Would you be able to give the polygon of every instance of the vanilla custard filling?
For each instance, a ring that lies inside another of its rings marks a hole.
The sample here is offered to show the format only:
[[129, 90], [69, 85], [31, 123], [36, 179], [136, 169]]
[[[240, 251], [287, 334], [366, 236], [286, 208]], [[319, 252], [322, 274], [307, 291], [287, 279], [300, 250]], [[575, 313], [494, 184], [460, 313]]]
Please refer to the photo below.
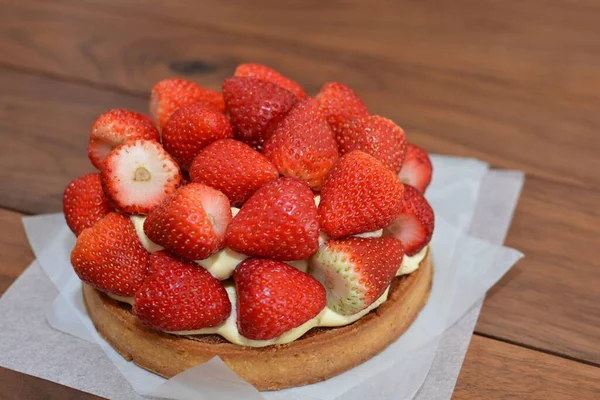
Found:
[[[268, 340], [254, 340], [243, 337], [237, 329], [237, 300], [234, 283], [230, 282], [223, 282], [232, 306], [230, 316], [218, 326], [189, 331], [167, 332], [172, 334], [180, 335], [218, 334], [230, 342], [239, 345], [253, 347], [262, 347], [277, 344], [283, 344], [293, 342], [311, 329], [317, 327], [338, 327], [353, 323], [387, 300], [389, 288], [373, 303], [368, 307], [353, 315], [347, 316], [337, 313], [326, 306], [319, 314], [297, 327], [293, 328], [276, 338]], [[194, 261], [209, 271], [216, 279], [223, 280], [230, 278], [238, 264], [248, 257], [229, 248], [225, 248], [205, 259]], [[428, 245], [418, 253], [412, 256], [405, 255], [397, 272], [396, 276], [412, 273], [417, 269], [427, 253]], [[152, 242], [146, 235], [143, 229], [146, 216], [131, 216], [138, 237], [143, 246], [151, 254], [164, 248]], [[308, 270], [308, 259], [288, 261], [286, 263], [304, 272]], [[108, 296], [118, 301], [133, 305], [133, 298], [119, 296], [107, 293]], [[382, 236], [382, 230], [363, 233], [354, 236], [366, 238]], [[329, 237], [323, 232], [319, 233], [319, 245], [325, 244]], [[233, 217], [239, 212], [238, 208], [231, 207]], [[320, 201], [320, 196], [316, 195], [315, 200], [317, 207]]]
[[[365, 309], [353, 315], [347, 316], [337, 313], [326, 306], [319, 314], [297, 327], [293, 328], [276, 338], [268, 340], [254, 340], [243, 337], [237, 327], [237, 298], [233, 282], [223, 282], [232, 306], [230, 316], [222, 323], [216, 326], [197, 330], [187, 331], [167, 332], [172, 334], [179, 335], [218, 334], [228, 341], [234, 344], [251, 347], [264, 347], [269, 345], [290, 343], [302, 336], [311, 329], [317, 327], [338, 327], [353, 323], [386, 301], [388, 296], [389, 288], [373, 303]], [[427, 253], [428, 245], [423, 250], [412, 256], [405, 255], [396, 276], [407, 274], [415, 271]], [[118, 301], [133, 305], [133, 298], [119, 296], [107, 293], [108, 296]], [[307, 260], [300, 260], [287, 262], [293, 266], [297, 267], [299, 262], [306, 272]]]

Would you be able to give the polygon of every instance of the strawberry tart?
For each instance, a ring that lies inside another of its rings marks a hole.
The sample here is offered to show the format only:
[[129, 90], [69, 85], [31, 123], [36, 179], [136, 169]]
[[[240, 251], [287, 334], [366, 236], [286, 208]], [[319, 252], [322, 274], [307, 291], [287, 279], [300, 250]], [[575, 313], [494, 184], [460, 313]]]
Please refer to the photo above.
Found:
[[152, 88], [149, 116], [120, 108], [105, 112], [92, 124], [87, 154], [98, 171], [73, 180], [65, 190], [63, 201], [66, 223], [78, 238], [71, 254], [71, 264], [82, 281], [85, 304], [97, 331], [125, 358], [161, 376], [170, 377], [217, 355], [242, 378], [261, 390], [274, 390], [317, 382], [344, 372], [385, 349], [409, 327], [427, 301], [434, 273], [428, 245], [434, 229], [434, 212], [423, 195], [431, 179], [432, 168], [427, 152], [407, 142], [404, 131], [389, 119], [371, 113], [354, 91], [340, 83], [326, 83], [314, 97], [309, 97], [298, 83], [263, 65], [243, 63], [223, 85], [221, 94], [184, 79], [165, 79]]

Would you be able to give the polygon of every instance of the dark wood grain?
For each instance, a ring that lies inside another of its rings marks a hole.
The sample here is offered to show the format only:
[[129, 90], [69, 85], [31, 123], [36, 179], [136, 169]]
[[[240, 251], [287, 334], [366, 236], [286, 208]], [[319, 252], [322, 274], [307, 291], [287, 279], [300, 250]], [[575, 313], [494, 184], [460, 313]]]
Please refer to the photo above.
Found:
[[[14, 3], [3, 7], [0, 63], [142, 94], [157, 80], [175, 74], [187, 75], [212, 88], [219, 88], [222, 79], [230, 75], [237, 63], [249, 60], [268, 63], [301, 82], [313, 93], [324, 81], [339, 80], [350, 84], [365, 100], [372, 111], [394, 119], [407, 130], [409, 139], [427, 147], [430, 151], [478, 157], [502, 167], [523, 169], [528, 173], [591, 188], [600, 188], [600, 157], [600, 141], [592, 139], [600, 122], [598, 90], [600, 86], [600, 69], [588, 67], [598, 60], [594, 39], [600, 29], [586, 14], [595, 9], [592, 3], [565, 4], [563, 11], [558, 1], [521, 7], [517, 12], [503, 2], [462, 0], [446, 4], [438, 2], [399, 2], [372, 6], [352, 2], [326, 7], [312, 3], [307, 8], [266, 2], [254, 6], [248, 14], [230, 4], [200, 7], [211, 10], [208, 17], [188, 17], [181, 23], [182, 14], [190, 14], [185, 5], [153, 12], [133, 6], [120, 6], [115, 2]], [[264, 11], [266, 20], [278, 15], [276, 27], [289, 26], [278, 33], [265, 22], [257, 26], [251, 21]], [[575, 8], [583, 20], [575, 25]], [[308, 12], [313, 18], [300, 18]]]
[[38, 213], [58, 211], [62, 210], [62, 192], [70, 180], [94, 169], [87, 158], [87, 144], [91, 125], [97, 116], [108, 109], [121, 107], [145, 111], [147, 106], [146, 100], [123, 94], [12, 71], [3, 71], [0, 75], [1, 94], [0, 99], [0, 127], [3, 139], [0, 175], [0, 205], [27, 213]]
[[27, 400], [31, 399], [40, 400], [99, 400], [104, 398], [96, 396], [77, 390], [49, 381], [0, 367], [0, 398], [3, 400]]
[[33, 261], [34, 256], [27, 240], [21, 218], [22, 214], [0, 208], [0, 297], [12, 283], [25, 269]]
[[475, 335], [470, 344], [453, 396], [453, 400], [472, 399], [501, 400], [523, 399], [532, 400], [594, 400], [600, 397], [600, 368], [594, 367], [483, 337]]
[[600, 364], [600, 251], [598, 247], [600, 235], [600, 212], [598, 208], [600, 197], [598, 192], [531, 177], [526, 181], [506, 243], [525, 252], [525, 257], [487, 296], [476, 331], [497, 337]]

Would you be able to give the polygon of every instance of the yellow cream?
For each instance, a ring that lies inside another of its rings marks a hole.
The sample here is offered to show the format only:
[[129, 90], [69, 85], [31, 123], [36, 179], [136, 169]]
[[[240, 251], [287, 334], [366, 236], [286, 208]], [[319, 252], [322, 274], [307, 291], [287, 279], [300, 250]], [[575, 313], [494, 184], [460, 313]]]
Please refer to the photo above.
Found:
[[141, 216], [131, 215], [130, 218], [133, 223], [138, 237], [141, 243], [146, 250], [151, 253], [164, 249], [163, 247], [156, 244], [149, 239], [145, 233], [143, 227], [145, 219], [146, 221], [146, 216]]
[[[338, 327], [353, 323], [380, 305], [387, 300], [389, 287], [375, 302], [365, 309], [354, 315], [344, 316], [326, 307], [316, 316], [303, 324], [286, 332], [279, 337], [269, 340], [253, 340], [245, 338], [239, 333], [236, 322], [237, 314], [236, 309], [237, 301], [234, 283], [229, 281], [223, 283], [232, 305], [232, 311], [228, 318], [218, 326], [189, 331], [168, 332], [177, 335], [218, 334], [230, 342], [235, 344], [252, 347], [263, 347], [275, 344], [281, 344], [293, 342], [314, 327]], [[405, 256], [396, 276], [407, 274], [416, 270], [428, 251], [428, 246], [413, 256]], [[108, 294], [111, 298], [124, 303], [133, 304], [133, 298]], [[304, 271], [307, 265], [306, 260], [286, 262], [289, 264]]]

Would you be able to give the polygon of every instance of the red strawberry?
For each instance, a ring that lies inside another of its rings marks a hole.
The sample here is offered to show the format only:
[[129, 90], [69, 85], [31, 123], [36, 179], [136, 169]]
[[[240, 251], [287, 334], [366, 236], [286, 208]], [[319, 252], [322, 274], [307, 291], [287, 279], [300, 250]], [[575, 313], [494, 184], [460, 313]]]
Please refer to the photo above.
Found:
[[103, 190], [101, 184], [100, 174], [96, 173], [90, 173], [71, 181], [64, 191], [63, 200], [63, 210], [67, 224], [72, 231], [78, 236], [84, 229], [92, 226], [112, 210], [110, 203]]
[[323, 85], [316, 98], [331, 128], [336, 134], [347, 124], [352, 120], [358, 118], [365, 117], [369, 115], [368, 109], [362, 101], [350, 88], [343, 84], [334, 82], [330, 82]]
[[327, 288], [327, 306], [337, 313], [344, 315], [353, 315], [368, 307], [379, 298], [390, 284], [401, 265], [404, 253], [401, 242], [392, 238], [350, 238], [342, 240], [332, 240], [323, 245], [311, 260], [308, 272]]
[[267, 184], [258, 190], [244, 205], [228, 227], [226, 240], [229, 247], [238, 252], [251, 256], [270, 258], [281, 260], [298, 260], [307, 258], [317, 250], [319, 230], [317, 220], [317, 210], [312, 192], [306, 183], [294, 178], [284, 177]]
[[185, 261], [166, 255], [162, 260], [162, 267], [147, 279], [139, 289], [134, 297], [133, 312], [142, 323], [154, 329], [171, 332], [190, 331], [218, 325], [226, 320], [231, 311], [231, 305], [227, 292], [221, 283], [206, 270], [192, 262]]
[[355, 150], [343, 156], [330, 172], [326, 179], [322, 189], [319, 207], [319, 217], [321, 229], [325, 231], [331, 238], [338, 238], [378, 230], [388, 225], [399, 215], [402, 204], [403, 185], [394, 173], [373, 157], [359, 150]]
[[162, 147], [158, 142], [148, 140], [138, 139], [127, 142], [110, 152], [105, 159], [102, 174], [102, 183], [105, 191], [119, 209], [123, 212], [137, 214], [146, 214], [177, 189], [181, 180], [181, 174], [177, 164]]
[[200, 183], [191, 183], [182, 187], [157, 207], [151, 211], [144, 223], [144, 231], [150, 240], [177, 255], [189, 260], [200, 260], [208, 257], [223, 247], [226, 229], [232, 218], [230, 204], [226, 196], [217, 190]]
[[150, 112], [159, 127], [163, 128], [172, 114], [178, 109], [185, 106], [200, 102], [212, 106], [216, 111], [224, 112], [225, 108], [223, 98], [220, 93], [204, 88], [194, 82], [179, 78], [170, 78], [158, 82], [152, 89], [150, 103]]
[[265, 184], [278, 178], [279, 174], [274, 165], [264, 156], [242, 142], [230, 139], [223, 139], [215, 142], [206, 147], [193, 161], [190, 170], [191, 181], [204, 183], [221, 191], [229, 198], [232, 206], [239, 207], [257, 190]]
[[174, 257], [166, 251], [160, 250], [150, 254], [149, 258], [148, 277], [168, 267], [171, 263]]
[[393, 237], [403, 242], [406, 254], [411, 256], [419, 252], [430, 242], [434, 228], [434, 213], [431, 207], [419, 190], [406, 184], [402, 198], [402, 207], [400, 215], [387, 227], [384, 230], [384, 236]]
[[138, 239], [133, 224], [129, 218], [116, 212], [111, 212], [91, 227], [80, 233], [71, 255], [71, 262], [75, 271], [81, 280], [102, 291], [121, 296], [133, 296], [147, 276], [147, 272], [150, 254], [146, 251]]
[[368, 116], [351, 121], [337, 132], [336, 139], [339, 146], [340, 153], [342, 155], [354, 150], [360, 150], [371, 155], [380, 161], [387, 167], [397, 174], [400, 170], [406, 154], [407, 141], [403, 130], [390, 120], [379, 116]]
[[233, 133], [231, 125], [228, 119], [221, 113], [202, 103], [196, 103], [179, 109], [173, 114], [164, 127], [162, 133], [164, 149], [185, 169], [188, 169], [195, 156], [205, 147], [216, 140], [233, 137]]
[[223, 95], [231, 120], [237, 138], [254, 148], [261, 149], [263, 144], [277, 124], [289, 111], [298, 99], [292, 93], [273, 83], [253, 78], [235, 77], [223, 81]]
[[265, 155], [277, 168], [281, 174], [306, 181], [313, 190], [320, 190], [325, 176], [339, 158], [337, 147], [333, 134], [321, 112], [315, 99], [306, 99], [296, 105], [277, 127], [265, 144], [263, 151]]
[[249, 339], [262, 340], [267, 340], [275, 338], [292, 329], [301, 325], [319, 314], [326, 304], [326, 292], [322, 285], [311, 276], [284, 263], [272, 260], [262, 259], [247, 259], [238, 265], [234, 273], [234, 278], [237, 296], [237, 324], [241, 335]]
[[406, 157], [399, 174], [401, 181], [416, 188], [424, 194], [432, 178], [432, 164], [427, 153], [418, 146], [408, 143]]
[[234, 75], [236, 77], [249, 77], [271, 82], [278, 85], [291, 92], [299, 99], [305, 98], [306, 94], [303, 88], [299, 84], [284, 76], [275, 70], [266, 66], [258, 64], [247, 63], [245, 64], [240, 64], [236, 69]]
[[88, 155], [93, 165], [98, 169], [102, 169], [104, 159], [109, 152], [129, 139], [138, 139], [159, 140], [159, 133], [153, 121], [147, 116], [137, 112], [121, 109], [114, 109], [104, 113], [98, 117], [92, 126], [88, 148]]

